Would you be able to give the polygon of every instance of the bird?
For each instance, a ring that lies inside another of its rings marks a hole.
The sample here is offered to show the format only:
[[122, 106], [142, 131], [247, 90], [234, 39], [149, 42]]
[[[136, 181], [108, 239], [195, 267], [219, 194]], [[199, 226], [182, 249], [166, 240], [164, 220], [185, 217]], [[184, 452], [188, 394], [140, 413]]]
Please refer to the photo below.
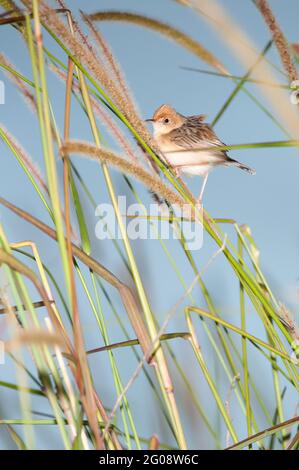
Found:
[[154, 138], [162, 154], [162, 159], [170, 166], [178, 177], [182, 172], [191, 175], [199, 175], [203, 177], [200, 193], [197, 199], [197, 204], [201, 205], [204, 191], [210, 171], [215, 167], [220, 165], [237, 167], [253, 175], [256, 173], [254, 169], [229, 157], [226, 150], [216, 147], [226, 146], [217, 136], [211, 126], [205, 122], [206, 115], [199, 115], [185, 116], [181, 114], [168, 104], [162, 104], [154, 113], [152, 118], [145, 120], [152, 123]]

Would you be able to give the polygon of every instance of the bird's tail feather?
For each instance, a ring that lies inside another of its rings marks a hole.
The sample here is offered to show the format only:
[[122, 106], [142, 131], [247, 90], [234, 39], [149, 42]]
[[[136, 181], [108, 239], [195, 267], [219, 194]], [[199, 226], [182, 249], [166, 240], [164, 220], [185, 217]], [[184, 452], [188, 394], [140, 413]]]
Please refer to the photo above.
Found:
[[254, 175], [256, 174], [256, 170], [249, 167], [248, 166], [233, 159], [229, 159], [228, 164], [229, 165], [235, 166], [249, 173], [249, 174]]

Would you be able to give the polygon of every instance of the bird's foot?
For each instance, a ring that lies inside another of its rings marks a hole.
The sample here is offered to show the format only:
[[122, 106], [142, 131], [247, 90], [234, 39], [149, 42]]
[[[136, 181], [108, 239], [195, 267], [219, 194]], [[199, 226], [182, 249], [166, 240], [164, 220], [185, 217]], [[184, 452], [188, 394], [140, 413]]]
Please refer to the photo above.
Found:
[[196, 210], [198, 211], [202, 211], [203, 208], [202, 203], [202, 202], [197, 200], [195, 206]]
[[196, 208], [199, 210], [201, 210], [203, 206], [202, 203], [202, 199], [200, 196], [198, 199], [197, 197], [196, 204]]

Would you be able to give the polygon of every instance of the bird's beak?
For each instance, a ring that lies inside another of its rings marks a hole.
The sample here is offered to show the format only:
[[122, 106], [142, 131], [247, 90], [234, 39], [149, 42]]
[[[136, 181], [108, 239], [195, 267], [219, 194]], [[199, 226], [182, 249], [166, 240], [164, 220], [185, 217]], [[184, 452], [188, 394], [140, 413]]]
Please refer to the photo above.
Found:
[[154, 122], [154, 119], [150, 118], [149, 119], [145, 119], [145, 122]]

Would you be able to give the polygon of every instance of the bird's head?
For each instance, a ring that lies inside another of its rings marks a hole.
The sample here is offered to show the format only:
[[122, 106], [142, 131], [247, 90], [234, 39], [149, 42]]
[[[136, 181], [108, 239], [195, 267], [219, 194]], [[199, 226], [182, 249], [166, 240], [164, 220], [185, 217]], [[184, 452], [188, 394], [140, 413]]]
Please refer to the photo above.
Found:
[[164, 104], [158, 108], [151, 119], [145, 120], [153, 124], [155, 138], [161, 135], [166, 134], [179, 127], [184, 123], [185, 118], [180, 114], [173, 108], [166, 104]]

